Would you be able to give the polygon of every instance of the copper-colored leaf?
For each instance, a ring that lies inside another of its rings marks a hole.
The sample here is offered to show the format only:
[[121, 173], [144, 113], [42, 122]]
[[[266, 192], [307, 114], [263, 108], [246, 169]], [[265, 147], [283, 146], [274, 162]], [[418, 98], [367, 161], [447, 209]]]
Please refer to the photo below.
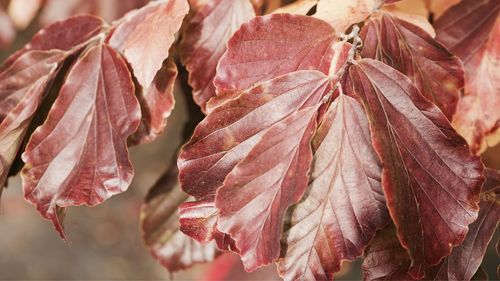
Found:
[[130, 64], [138, 81], [144, 89], [150, 86], [158, 70], [162, 67], [162, 63], [169, 55], [169, 49], [175, 39], [175, 34], [179, 29], [185, 16], [189, 10], [189, 6], [186, 0], [162, 0], [160, 1], [154, 1], [140, 9], [132, 11], [125, 15], [120, 23], [113, 32], [109, 40], [110, 45], [122, 52]]
[[[280, 253], [280, 239], [283, 228], [283, 220], [285, 212], [291, 205], [299, 201], [307, 187], [309, 169], [312, 159], [312, 151], [310, 142], [315, 131], [317, 106], [310, 106], [294, 113], [276, 124], [267, 131], [248, 154], [227, 176], [222, 187], [217, 191], [216, 204], [219, 211], [218, 229], [230, 235], [235, 241], [246, 270], [251, 271], [276, 260]], [[273, 92], [273, 87], [271, 83], [269, 92]]]
[[[249, 153], [264, 135], [268, 129], [281, 122], [298, 110], [318, 104], [328, 85], [328, 78], [323, 74], [317, 71], [298, 71], [258, 85], [244, 92], [234, 100], [230, 100], [214, 110], [198, 125], [191, 140], [183, 149], [179, 157], [180, 179], [183, 189], [198, 200], [213, 200], [216, 190], [222, 185], [225, 178]], [[279, 243], [279, 237], [273, 243]], [[237, 240], [237, 248], [241, 250]], [[191, 223], [187, 228], [193, 228]], [[204, 232], [205, 227], [199, 231]], [[204, 233], [201, 237], [207, 237]]]
[[244, 23], [255, 17], [255, 13], [249, 0], [210, 0], [198, 10], [183, 33], [183, 39], [179, 45], [182, 61], [189, 73], [189, 83], [193, 89], [193, 96], [194, 100], [201, 108], [204, 112], [206, 102], [215, 95], [215, 88], [213, 84], [213, 80], [216, 74], [217, 63], [226, 50], [226, 43], [233, 33]]
[[152, 83], [149, 87], [142, 89], [138, 95], [138, 98], [141, 105], [142, 117], [141, 123], [137, 131], [130, 138], [129, 144], [139, 144], [152, 142], [154, 140], [162, 133], [167, 124], [167, 119], [170, 115], [175, 105], [174, 94], [174, 87], [178, 72], [176, 64], [172, 58], [169, 58], [163, 62], [163, 66], [157, 73]]
[[341, 94], [330, 106], [314, 139], [313, 146], [315, 150], [310, 181], [308, 191], [300, 203], [292, 208], [290, 228], [285, 234], [286, 253], [279, 263], [279, 270], [286, 280], [332, 280], [335, 272], [339, 271], [342, 260], [353, 260], [362, 254], [364, 248], [372, 238], [378, 228], [382, 228], [387, 222], [389, 218], [380, 182], [381, 168], [378, 158], [371, 145], [368, 121], [361, 105], [354, 98]]
[[366, 250], [362, 266], [362, 269], [365, 281], [384, 280], [415, 280], [412, 276], [407, 273], [411, 264], [411, 260], [406, 250], [401, 245], [397, 236], [395, 227], [392, 223], [382, 230], [378, 231], [374, 239]]
[[428, 265], [436, 265], [451, 252], [451, 248], [458, 245], [463, 241], [468, 230], [467, 226], [477, 218], [479, 193], [483, 180], [482, 174], [483, 166], [478, 158], [471, 154], [465, 141], [454, 131], [444, 115], [436, 106], [425, 99], [409, 79], [398, 71], [378, 61], [364, 58], [350, 68], [350, 75], [355, 87], [355, 92], [361, 99], [369, 118], [373, 144], [382, 161], [383, 166], [382, 183], [390, 213], [397, 227], [402, 244], [409, 252], [412, 258], [411, 275], [422, 278], [424, 269]]
[[481, 201], [479, 205], [480, 209], [478, 218], [474, 223], [469, 226], [469, 231], [463, 243], [459, 246], [454, 248], [450, 256], [439, 266], [429, 269], [426, 273], [426, 278], [432, 278], [432, 280], [471, 280], [476, 272], [480, 270], [480, 266], [487, 249], [488, 245], [496, 231], [500, 218], [500, 171], [485, 169], [485, 175], [486, 179], [481, 194]]
[[[489, 169], [485, 169], [486, 180], [481, 195], [480, 209], [478, 219], [469, 226], [469, 231], [463, 243], [459, 246], [454, 248], [449, 256], [438, 266], [426, 268], [425, 273], [425, 280], [455, 280], [460, 281], [467, 280], [486, 280], [474, 278], [481, 276], [482, 272], [480, 265], [486, 252], [487, 247], [493, 236], [500, 218], [500, 204], [499, 200], [500, 184], [500, 172]], [[375, 239], [367, 250], [363, 265], [363, 269], [365, 276], [365, 280], [416, 280], [406, 273], [409, 268], [411, 261], [405, 250], [400, 244], [397, 237], [394, 226], [391, 226], [378, 233]]]
[[500, 12], [500, 2], [493, 0], [464, 0], [446, 12], [436, 23], [437, 39], [464, 61], [466, 73], [466, 81], [464, 95], [460, 100], [452, 123], [456, 129], [469, 143], [473, 152], [478, 154], [482, 152], [489, 146], [493, 146], [500, 141], [500, 91], [500, 35], [500, 20], [498, 16]]
[[171, 272], [185, 269], [194, 265], [194, 264], [212, 261], [219, 253], [215, 241], [207, 244], [201, 244], [185, 235], [179, 230], [177, 209], [178, 205], [187, 200], [188, 196], [183, 192], [178, 183], [177, 176], [177, 169], [175, 165], [164, 174], [150, 190], [141, 210], [141, 227], [145, 243], [150, 249], [152, 255], [165, 267]]
[[274, 14], [269, 16], [258, 17], [243, 25], [232, 37], [228, 43], [228, 50], [221, 59], [217, 71], [217, 75], [214, 81], [219, 93], [236, 92], [246, 89], [258, 83], [298, 70], [316, 69], [328, 75], [333, 53], [330, 47], [336, 39], [335, 31], [326, 23], [320, 20], [305, 16], [285, 14]]
[[327, 22], [338, 32], [344, 32], [352, 25], [361, 22], [378, 9], [384, 4], [384, 0], [348, 0], [350, 1], [342, 0], [320, 0], [317, 6], [317, 11], [314, 16]]
[[100, 203], [111, 196], [127, 189], [133, 177], [133, 170], [127, 153], [126, 140], [138, 127], [140, 120], [140, 108], [134, 93], [134, 86], [126, 63], [116, 51], [106, 44], [99, 44], [90, 47], [72, 67], [53, 106], [52, 107], [44, 124], [36, 129], [32, 135], [22, 156], [25, 166], [22, 173], [24, 194], [26, 199], [37, 207], [42, 216], [52, 221], [57, 231], [64, 237], [61, 216], [65, 207], [84, 204], [92, 206]]
[[445, 114], [450, 121], [455, 111], [460, 90], [464, 85], [464, 73], [460, 59], [451, 54], [428, 34], [417, 26], [394, 17], [388, 14], [384, 13], [371, 18], [360, 35], [364, 42], [362, 56], [379, 60], [393, 67], [409, 77], [424, 96], [435, 103]]
[[59, 22], [57, 22], [37, 32], [29, 43], [9, 57], [0, 68], [0, 72], [5, 70], [21, 56], [29, 50], [50, 50], [54, 49], [66, 51], [70, 51], [74, 48], [86, 42], [101, 32], [103, 25], [102, 20], [94, 16], [86, 15], [81, 15], [79, 16], [75, 16]]
[[5, 184], [10, 168], [17, 154], [32, 119], [46, 93], [46, 88], [49, 83], [54, 77], [58, 66], [65, 56], [63, 52], [54, 50], [52, 51], [29, 51], [21, 56], [8, 68], [4, 71], [0, 73], [0, 180], [0, 193]]

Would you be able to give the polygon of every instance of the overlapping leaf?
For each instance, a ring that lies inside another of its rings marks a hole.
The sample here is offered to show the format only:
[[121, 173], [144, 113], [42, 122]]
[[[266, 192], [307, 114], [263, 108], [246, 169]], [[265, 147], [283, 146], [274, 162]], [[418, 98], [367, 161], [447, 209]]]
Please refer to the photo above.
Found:
[[149, 192], [141, 211], [141, 227], [145, 243], [149, 247], [152, 254], [159, 262], [171, 272], [188, 268], [195, 264], [212, 261], [219, 253], [215, 241], [207, 244], [201, 244], [185, 235], [179, 230], [177, 209], [178, 205], [187, 200], [188, 196], [183, 192], [178, 183], [177, 176], [177, 169], [174, 165], [169, 171], [162, 176]]
[[474, 153], [482, 153], [488, 146], [492, 146], [500, 141], [500, 93], [500, 49], [498, 48], [500, 32], [500, 20], [498, 16], [500, 12], [500, 2], [492, 0], [464, 0], [445, 13], [435, 24], [437, 35], [436, 39], [441, 42], [453, 53], [460, 57], [465, 64], [466, 80], [464, 95], [459, 102], [457, 113], [454, 117], [453, 124], [457, 131], [468, 141]]
[[63, 52], [54, 50], [52, 51], [29, 51], [21, 56], [8, 68], [0, 73], [0, 184], [0, 193], [5, 184], [11, 165], [15, 159], [31, 121], [40, 104], [46, 93], [47, 86], [54, 77], [59, 64], [65, 56]]
[[342, 94], [331, 104], [313, 141], [314, 156], [310, 181], [307, 194], [292, 210], [289, 230], [284, 234], [286, 247], [286, 251], [279, 263], [280, 271], [285, 280], [332, 280], [335, 272], [339, 271], [342, 260], [353, 260], [362, 254], [364, 248], [372, 238], [378, 228], [382, 228], [388, 222], [388, 213], [385, 206], [385, 201], [380, 182], [381, 166], [371, 144], [368, 123], [361, 104], [352, 97]]
[[175, 39], [175, 34], [179, 29], [182, 23], [183, 18], [187, 14], [189, 7], [186, 0], [163, 0], [161, 1], [155, 1], [140, 9], [129, 12], [123, 19], [110, 36], [109, 41], [110, 45], [122, 52], [131, 65], [135, 76], [142, 87], [146, 88], [150, 86], [156, 74], [161, 67], [163, 62], [169, 55], [169, 49]]
[[361, 99], [369, 120], [374, 147], [381, 159], [383, 166], [382, 183], [390, 213], [396, 225], [403, 246], [408, 249], [412, 259], [411, 274], [416, 277], [422, 277], [426, 266], [437, 264], [451, 252], [451, 248], [462, 243], [468, 230], [467, 225], [473, 222], [477, 217], [479, 193], [483, 180], [482, 174], [483, 166], [477, 157], [472, 156], [466, 143], [453, 129], [441, 111], [434, 105], [426, 100], [408, 78], [396, 70], [380, 62], [369, 59], [363, 59], [350, 68], [350, 75], [354, 84], [355, 92]]
[[[486, 180], [481, 195], [480, 209], [478, 219], [469, 226], [469, 231], [463, 243], [459, 246], [453, 249], [450, 255], [438, 266], [426, 268], [425, 273], [425, 280], [485, 280], [483, 279], [476, 279], [473, 275], [481, 273], [480, 265], [487, 248], [488, 244], [491, 240], [500, 219], [500, 205], [499, 201], [500, 181], [500, 172], [489, 169], [485, 169]], [[407, 274], [411, 261], [406, 251], [399, 243], [394, 226], [390, 226], [376, 234], [376, 238], [367, 250], [363, 264], [363, 269], [366, 280], [416, 280]]]
[[139, 144], [152, 142], [154, 140], [163, 132], [167, 124], [167, 120], [174, 108], [175, 103], [174, 94], [174, 87], [178, 72], [176, 64], [172, 58], [169, 58], [163, 62], [163, 66], [157, 73], [152, 83], [149, 87], [141, 89], [137, 96], [140, 102], [142, 115], [141, 123], [138, 129], [131, 137], [128, 144]]
[[209, 1], [191, 1], [194, 2], [207, 2], [203, 5], [198, 3], [191, 5], [197, 7], [196, 13], [183, 33], [183, 39], [179, 46], [183, 63], [189, 72], [189, 83], [193, 89], [193, 97], [195, 102], [205, 111], [205, 105], [207, 101], [215, 95], [215, 88], [213, 84], [213, 80], [216, 74], [217, 63], [224, 53], [226, 49], [226, 43], [232, 34], [244, 23], [255, 17], [255, 12], [249, 0], [211, 0]]
[[228, 42], [228, 49], [220, 61], [214, 83], [219, 93], [238, 92], [246, 89], [258, 83], [298, 70], [315, 69], [327, 74], [329, 70], [333, 54], [330, 47], [336, 39], [335, 31], [326, 23], [320, 20], [304, 16], [285, 14], [275, 14], [267, 16], [258, 17], [242, 26], [231, 38]]
[[22, 158], [26, 165], [22, 172], [24, 194], [26, 199], [37, 207], [42, 216], [52, 221], [57, 231], [64, 237], [61, 218], [65, 207], [84, 204], [93, 206], [113, 195], [126, 190], [133, 176], [133, 170], [128, 158], [126, 140], [138, 127], [140, 120], [140, 109], [134, 94], [134, 86], [126, 64], [119, 54], [108, 45], [100, 43], [88, 48], [85, 54], [74, 64], [66, 78], [59, 95], [51, 109], [44, 124], [35, 130], [28, 143]]
[[435, 103], [445, 114], [450, 121], [455, 111], [460, 91], [464, 85], [464, 74], [461, 61], [455, 56], [450, 53], [423, 30], [412, 24], [396, 18], [386, 13], [382, 13], [370, 19], [360, 35], [364, 43], [361, 56], [379, 60], [393, 67], [409, 77], [424, 96]]

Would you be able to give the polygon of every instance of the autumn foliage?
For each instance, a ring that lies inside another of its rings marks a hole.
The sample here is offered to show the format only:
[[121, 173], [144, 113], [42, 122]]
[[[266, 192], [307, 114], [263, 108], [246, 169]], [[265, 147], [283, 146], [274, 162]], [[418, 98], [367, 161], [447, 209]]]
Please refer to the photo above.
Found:
[[[21, 173], [25, 198], [65, 237], [63, 224], [66, 207], [83, 205], [94, 206], [127, 189], [135, 173], [128, 155], [128, 147], [154, 141], [164, 130], [175, 103], [173, 93], [179, 69], [186, 72], [193, 99], [205, 116], [193, 131], [170, 168], [149, 192], [141, 212], [143, 237], [153, 256], [170, 271], [185, 269], [196, 263], [210, 262], [227, 250], [238, 254], [247, 272], [273, 263], [284, 280], [332, 280], [344, 262], [362, 257], [365, 280], [470, 280], [481, 275], [480, 265], [500, 219], [500, 172], [484, 167], [479, 154], [500, 142], [500, 2], [496, 0], [308, 0], [286, 1], [262, 0], [155, 0], [109, 23], [95, 15], [81, 14], [58, 21], [40, 30], [27, 45], [10, 56], [0, 68], [0, 188], [4, 187], [9, 176]], [[109, 18], [116, 19], [124, 12], [117, 10]], [[6, 38], [1, 27], [0, 44]], [[132, 7], [143, 5], [137, 0]]]

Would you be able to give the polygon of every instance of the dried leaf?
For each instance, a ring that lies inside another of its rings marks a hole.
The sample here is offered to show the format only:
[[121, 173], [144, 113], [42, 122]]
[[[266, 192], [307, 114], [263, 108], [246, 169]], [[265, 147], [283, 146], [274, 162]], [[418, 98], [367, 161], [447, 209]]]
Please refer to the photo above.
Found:
[[460, 59], [451, 54], [428, 34], [413, 24], [400, 20], [388, 14], [384, 13], [376, 17], [372, 17], [362, 31], [361, 35], [364, 45], [361, 53], [363, 57], [377, 59], [393, 67], [409, 77], [424, 96], [435, 103], [450, 121], [455, 111], [460, 90], [464, 85], [464, 73]]
[[37, 128], [30, 138], [22, 158], [26, 165], [22, 172], [25, 199], [35, 205], [43, 217], [52, 221], [57, 231], [64, 237], [62, 222], [63, 211], [65, 207], [85, 204], [91, 206], [96, 205], [113, 195], [125, 191], [128, 187], [133, 176], [133, 170], [127, 153], [126, 140], [138, 127], [140, 120], [140, 108], [134, 93], [134, 86], [125, 62], [117, 52], [108, 45], [101, 44], [90, 47], [72, 67], [60, 92], [43, 125]]
[[6, 182], [10, 169], [23, 142], [26, 133], [33, 117], [46, 93], [46, 88], [50, 82], [54, 77], [59, 64], [65, 57], [63, 52], [54, 50], [52, 51], [29, 51], [21, 56], [8, 68], [4, 71], [0, 73], [0, 95], [2, 98], [0, 104], [0, 193]]
[[213, 84], [213, 80], [216, 74], [217, 63], [226, 50], [226, 43], [233, 33], [244, 23], [256, 16], [251, 3], [247, 0], [210, 0], [203, 6], [199, 8], [183, 33], [183, 38], [180, 44], [180, 53], [182, 61], [189, 73], [189, 83], [193, 90], [193, 96], [194, 100], [201, 108], [204, 112], [206, 102], [215, 95], [215, 88]]
[[243, 25], [231, 38], [228, 42], [228, 49], [219, 62], [217, 73], [214, 83], [219, 94], [230, 92], [238, 92], [249, 88], [261, 82], [298, 70], [316, 69], [328, 75], [333, 54], [331, 46], [337, 38], [333, 29], [323, 21], [306, 16], [285, 14], [273, 14], [268, 16], [258, 17]]
[[352, 25], [361, 22], [377, 10], [384, 4], [384, 0], [351, 0], [347, 1], [343, 0], [320, 0], [317, 6], [317, 11], [314, 16], [327, 22], [338, 32], [344, 32]]
[[313, 142], [314, 153], [313, 166], [308, 191], [300, 203], [293, 207], [291, 214], [290, 229], [284, 233], [286, 252], [279, 263], [280, 271], [285, 280], [332, 280], [335, 272], [339, 271], [342, 260], [353, 260], [362, 254], [364, 248], [372, 238], [378, 228], [382, 228], [387, 223], [389, 218], [380, 181], [381, 165], [371, 145], [368, 121], [361, 105], [354, 98], [341, 94], [331, 105], [324, 117]]
[[138, 81], [144, 89], [150, 86], [158, 70], [162, 67], [162, 63], [169, 55], [169, 49], [175, 40], [175, 34], [179, 29], [182, 23], [183, 18], [187, 14], [189, 7], [186, 0], [164, 0], [160, 1], [154, 1], [140, 9], [132, 11], [125, 15], [123, 19], [110, 36], [109, 41], [110, 45], [122, 52], [130, 64]]
[[208, 244], [201, 244], [188, 237], [179, 231], [177, 209], [178, 205], [187, 200], [188, 196], [181, 189], [178, 183], [177, 176], [177, 168], [174, 166], [162, 176], [149, 192], [144, 204], [141, 209], [141, 227], [144, 241], [150, 249], [152, 255], [165, 267], [171, 272], [188, 268], [197, 263], [211, 262], [219, 253], [215, 241]]
[[470, 154], [467, 144], [452, 128], [446, 118], [436, 106], [426, 100], [408, 78], [396, 70], [378, 61], [363, 58], [350, 68], [350, 74], [355, 88], [355, 92], [361, 99], [369, 120], [373, 144], [383, 163], [382, 183], [388, 206], [403, 246], [407, 248], [412, 258], [411, 273], [416, 278], [423, 277], [425, 267], [437, 264], [451, 252], [451, 248], [462, 243], [468, 230], [467, 225], [473, 222], [477, 217], [479, 193], [483, 180], [482, 174], [483, 166], [478, 158]]
[[[419, 14], [415, 14], [415, 11], [411, 10], [405, 10], [401, 8], [397, 5], [392, 5], [388, 6], [383, 9], [388, 12], [393, 16], [403, 21], [408, 22], [420, 28], [430, 35], [433, 39], [436, 35], [435, 30], [429, 21], [427, 13], [427, 9], [425, 9], [426, 15], [427, 16], [423, 16]], [[424, 6], [424, 2], [420, 0], [414, 0], [413, 2], [422, 3]], [[398, 3], [406, 3], [404, 1]]]
[[129, 144], [140, 144], [152, 142], [162, 133], [167, 124], [167, 120], [174, 108], [175, 103], [174, 96], [174, 87], [178, 72], [176, 64], [172, 58], [169, 58], [163, 62], [163, 66], [157, 73], [151, 85], [147, 88], [139, 90], [138, 98], [141, 106], [142, 116], [141, 123], [138, 130], [130, 137]]

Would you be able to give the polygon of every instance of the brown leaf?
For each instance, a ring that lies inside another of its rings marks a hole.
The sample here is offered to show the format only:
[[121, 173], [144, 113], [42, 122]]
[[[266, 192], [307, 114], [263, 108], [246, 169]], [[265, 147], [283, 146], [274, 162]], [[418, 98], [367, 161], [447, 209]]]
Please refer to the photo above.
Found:
[[35, 205], [42, 216], [52, 221], [57, 231], [64, 237], [61, 217], [65, 207], [85, 204], [91, 206], [96, 205], [113, 195], [125, 191], [133, 178], [133, 169], [128, 158], [126, 140], [138, 127], [140, 120], [140, 108], [134, 93], [134, 86], [126, 64], [119, 54], [109, 46], [101, 43], [90, 47], [72, 67], [60, 92], [43, 125], [37, 128], [30, 138], [22, 158], [26, 165], [22, 172], [25, 199]]

